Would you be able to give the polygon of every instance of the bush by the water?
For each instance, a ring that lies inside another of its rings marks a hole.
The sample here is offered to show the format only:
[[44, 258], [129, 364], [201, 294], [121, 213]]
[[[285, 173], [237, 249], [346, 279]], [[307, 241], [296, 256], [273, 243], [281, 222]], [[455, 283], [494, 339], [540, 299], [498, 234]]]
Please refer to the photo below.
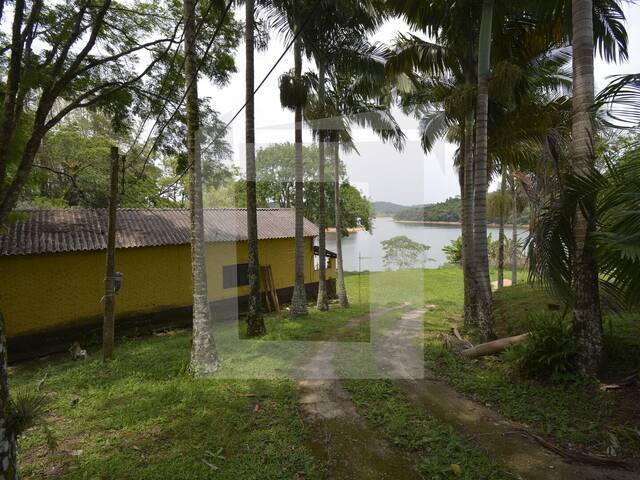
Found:
[[576, 358], [577, 354], [572, 335], [570, 323], [557, 314], [546, 313], [533, 315], [529, 318], [530, 326], [529, 337], [526, 341], [511, 348], [505, 352], [505, 357], [519, 375], [529, 378], [558, 381], [566, 379], [576, 374]]

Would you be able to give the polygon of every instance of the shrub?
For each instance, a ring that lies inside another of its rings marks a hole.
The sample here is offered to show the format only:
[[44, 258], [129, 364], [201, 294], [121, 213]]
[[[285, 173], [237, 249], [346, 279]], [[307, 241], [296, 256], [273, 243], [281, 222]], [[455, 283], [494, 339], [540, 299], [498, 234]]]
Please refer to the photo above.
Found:
[[445, 254], [448, 263], [453, 264], [460, 265], [462, 262], [462, 245], [463, 241], [462, 236], [460, 236], [453, 240], [447, 245], [446, 245], [441, 249]]
[[529, 337], [526, 341], [511, 348], [505, 352], [505, 357], [517, 373], [527, 378], [548, 379], [555, 381], [566, 380], [576, 374], [576, 358], [577, 354], [569, 322], [564, 320], [559, 314], [546, 313], [533, 315], [529, 317], [530, 332]]

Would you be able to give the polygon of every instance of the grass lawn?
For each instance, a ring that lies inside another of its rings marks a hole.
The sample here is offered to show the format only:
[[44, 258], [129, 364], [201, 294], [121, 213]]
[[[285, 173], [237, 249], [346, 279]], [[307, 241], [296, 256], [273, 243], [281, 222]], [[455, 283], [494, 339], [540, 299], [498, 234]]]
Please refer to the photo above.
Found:
[[[602, 393], [593, 385], [553, 385], [519, 379], [499, 357], [466, 362], [443, 350], [437, 334], [459, 324], [462, 310], [462, 273], [457, 267], [434, 270], [412, 270], [347, 276], [351, 300], [363, 299], [348, 311], [312, 312], [307, 319], [290, 319], [286, 313], [267, 316], [268, 337], [257, 341], [239, 341], [245, 334], [232, 323], [220, 326], [216, 336], [224, 363], [216, 379], [194, 380], [186, 374], [190, 350], [190, 331], [177, 331], [121, 341], [117, 346], [115, 360], [103, 366], [98, 351], [91, 351], [88, 361], [78, 362], [52, 357], [12, 367], [10, 380], [13, 391], [31, 390], [46, 376], [42, 388], [49, 398], [48, 424], [59, 444], [55, 452], [48, 452], [43, 427], [32, 427], [19, 441], [19, 461], [22, 478], [108, 479], [235, 479], [324, 478], [327, 474], [307, 445], [311, 434], [300, 416], [296, 383], [286, 377], [298, 362], [309, 355], [314, 340], [339, 339], [346, 348], [368, 343], [372, 332], [368, 323], [349, 321], [386, 306], [398, 306], [397, 310], [381, 316], [379, 326], [387, 328], [407, 306], [436, 305], [425, 316], [425, 359], [428, 366], [461, 391], [552, 438], [602, 451], [615, 435], [624, 455], [640, 453], [640, 422], [636, 396], [630, 403], [627, 390]], [[438, 420], [423, 412], [412, 411], [406, 398], [387, 380], [352, 379], [344, 382], [360, 414], [381, 432], [392, 445], [410, 455], [426, 478], [452, 478], [452, 464], [460, 465], [464, 478], [503, 478], [500, 467]], [[527, 312], [546, 307], [550, 300], [542, 293], [521, 285], [496, 293], [498, 327], [501, 335], [526, 330]], [[640, 315], [632, 314], [612, 319], [613, 335], [608, 340], [610, 374], [629, 372], [640, 365]]]
[[[387, 284], [389, 289], [377, 288], [376, 292], [387, 291], [383, 301], [408, 301], [414, 304], [432, 304], [437, 307], [425, 314], [425, 365], [461, 392], [513, 419], [527, 425], [533, 430], [563, 444], [604, 454], [611, 445], [620, 444], [616, 449], [618, 455], [640, 457], [640, 391], [634, 387], [604, 392], [595, 384], [576, 383], [554, 384], [519, 378], [500, 357], [486, 357], [473, 361], [465, 361], [457, 355], [443, 350], [440, 334], [455, 326], [462, 330], [462, 274], [460, 268], [445, 267], [436, 270], [371, 273], [360, 284], [373, 286]], [[612, 382], [638, 371], [640, 367], [640, 312], [626, 313], [620, 316], [607, 312], [604, 319], [606, 352], [606, 363], [602, 375], [603, 381]], [[522, 283], [515, 287], [505, 288], [493, 294], [498, 336], [505, 336], [527, 332], [529, 314], [556, 308], [556, 301], [545, 292]], [[418, 294], [416, 284], [424, 288], [423, 297]], [[353, 276], [348, 278], [348, 285], [355, 282]], [[510, 272], [505, 272], [505, 278], [510, 278]], [[519, 278], [523, 280], [527, 276], [521, 273]], [[497, 277], [493, 271], [492, 280]]]

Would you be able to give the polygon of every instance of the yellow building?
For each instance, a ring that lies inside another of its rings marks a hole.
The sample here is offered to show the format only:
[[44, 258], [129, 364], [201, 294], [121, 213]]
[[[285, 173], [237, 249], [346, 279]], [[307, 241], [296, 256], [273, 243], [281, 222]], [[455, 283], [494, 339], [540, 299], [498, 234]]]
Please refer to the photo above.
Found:
[[[75, 340], [88, 341], [88, 336], [99, 334], [102, 319], [107, 221], [107, 210], [85, 209], [25, 210], [0, 238], [0, 311], [4, 315], [10, 352], [13, 358], [37, 355], [57, 350]], [[120, 333], [147, 329], [159, 325], [189, 325], [191, 306], [190, 218], [188, 209], [120, 209], [117, 216], [116, 270], [122, 273], [122, 285], [116, 300], [116, 328]], [[248, 293], [246, 274], [247, 254], [246, 209], [207, 209], [204, 214], [209, 297], [214, 319], [226, 318], [242, 310]], [[270, 266], [280, 302], [289, 302], [293, 290], [295, 212], [291, 209], [258, 209], [259, 258], [261, 266]], [[315, 269], [313, 241], [319, 229], [305, 218], [305, 282], [310, 299], [316, 296], [319, 272]], [[329, 291], [334, 287], [335, 269], [334, 255], [328, 253]]]

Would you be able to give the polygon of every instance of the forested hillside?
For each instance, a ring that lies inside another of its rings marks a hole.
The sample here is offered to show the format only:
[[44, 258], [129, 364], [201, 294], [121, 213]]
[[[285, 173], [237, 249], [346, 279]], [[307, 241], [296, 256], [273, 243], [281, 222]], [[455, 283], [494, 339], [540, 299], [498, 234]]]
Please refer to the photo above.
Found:
[[[442, 202], [422, 206], [406, 207], [393, 214], [393, 219], [399, 221], [445, 222], [461, 222], [461, 201], [459, 197], [452, 197]], [[529, 209], [527, 208], [518, 213], [517, 224], [527, 224], [529, 220]], [[499, 223], [498, 215], [489, 215], [488, 219], [489, 223]], [[489, 194], [489, 201], [491, 204], [492, 196], [497, 196], [498, 192], [493, 192]], [[507, 211], [511, 210], [506, 206]]]

